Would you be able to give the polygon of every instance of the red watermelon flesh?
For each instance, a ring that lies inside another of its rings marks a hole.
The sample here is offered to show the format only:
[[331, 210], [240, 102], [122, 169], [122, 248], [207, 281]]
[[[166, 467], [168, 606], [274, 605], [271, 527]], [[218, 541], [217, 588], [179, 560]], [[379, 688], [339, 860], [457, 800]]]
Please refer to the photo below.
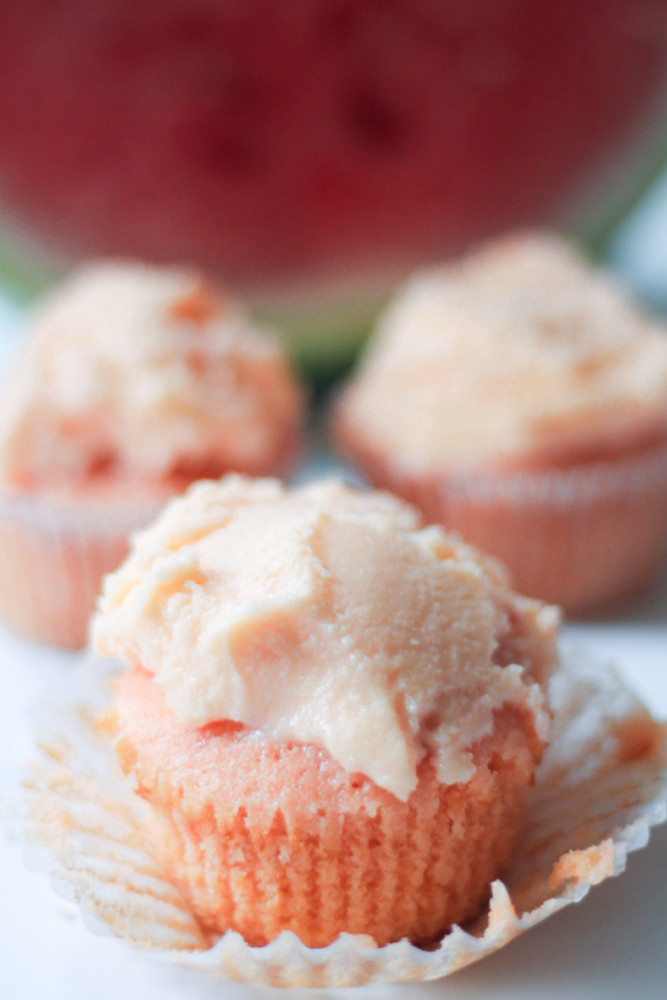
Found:
[[596, 178], [650, 121], [666, 77], [667, 3], [657, 0], [560, 0], [551, 4], [526, 0], [215, 0], [47, 0], [40, 4], [4, 4], [0, 34], [0, 212], [65, 259], [92, 254], [131, 254], [156, 260], [196, 260], [244, 290], [286, 289], [307, 283], [405, 271], [422, 261], [457, 251], [471, 241], [510, 226], [558, 220], [566, 204]]

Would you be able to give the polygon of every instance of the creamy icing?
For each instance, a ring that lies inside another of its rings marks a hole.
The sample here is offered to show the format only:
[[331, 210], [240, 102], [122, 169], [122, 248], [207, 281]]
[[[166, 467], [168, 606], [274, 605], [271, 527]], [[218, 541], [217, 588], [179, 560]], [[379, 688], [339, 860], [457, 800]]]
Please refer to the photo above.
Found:
[[276, 338], [253, 325], [237, 305], [206, 285], [198, 274], [186, 270], [117, 263], [90, 267], [77, 274], [47, 301], [35, 323], [34, 336], [0, 403], [0, 476], [6, 485], [19, 487], [87, 483], [100, 474], [143, 483], [182, 473], [185, 480], [238, 468], [248, 472], [277, 470], [300, 423], [303, 403]]
[[441, 469], [444, 461], [462, 467], [484, 464], [560, 463], [599, 457], [667, 435], [667, 337], [663, 327], [649, 321], [610, 278], [594, 269], [558, 239], [533, 235], [500, 241], [461, 263], [415, 277], [388, 307], [358, 374], [342, 400], [341, 417], [369, 442], [386, 450], [394, 462], [409, 471]]
[[149, 670], [164, 689], [171, 708], [183, 722], [196, 726], [231, 718], [276, 737], [324, 746], [350, 773], [361, 772], [404, 800], [416, 785], [416, 766], [429, 747], [434, 751], [440, 779], [448, 784], [467, 780], [475, 773], [469, 747], [493, 728], [493, 712], [508, 701], [530, 708], [539, 736], [546, 738], [548, 720], [542, 686], [555, 660], [556, 610], [509, 592], [499, 568], [438, 527], [421, 528], [414, 509], [386, 494], [358, 492], [332, 480], [287, 492], [277, 481], [229, 476], [218, 482], [202, 482], [168, 505], [153, 527], [137, 535], [130, 558], [107, 579], [91, 631], [96, 650]]

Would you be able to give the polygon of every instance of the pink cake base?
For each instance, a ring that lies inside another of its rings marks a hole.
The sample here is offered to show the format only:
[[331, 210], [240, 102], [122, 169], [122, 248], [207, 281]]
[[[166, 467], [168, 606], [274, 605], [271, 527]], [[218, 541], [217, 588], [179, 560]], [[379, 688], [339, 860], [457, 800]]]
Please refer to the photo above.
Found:
[[238, 930], [250, 945], [265, 945], [282, 931], [291, 929], [308, 947], [323, 947], [343, 932], [369, 935], [380, 945], [406, 937], [416, 942], [429, 942], [454, 923], [471, 919], [488, 899], [491, 883], [509, 859], [520, 827], [525, 793], [543, 748], [528, 712], [508, 705], [496, 714], [494, 732], [472, 748], [478, 771], [467, 784], [441, 785], [429, 758], [420, 763], [418, 787], [404, 803], [360, 774], [349, 774], [325, 751], [309, 745], [274, 742], [237, 724], [223, 721], [201, 729], [183, 727], [166, 705], [162, 690], [149, 674], [137, 670], [117, 681], [115, 701], [106, 721], [117, 736], [116, 748], [124, 770], [135, 775], [138, 792], [153, 805], [155, 818], [147, 834], [166, 873], [182, 893], [206, 933]]

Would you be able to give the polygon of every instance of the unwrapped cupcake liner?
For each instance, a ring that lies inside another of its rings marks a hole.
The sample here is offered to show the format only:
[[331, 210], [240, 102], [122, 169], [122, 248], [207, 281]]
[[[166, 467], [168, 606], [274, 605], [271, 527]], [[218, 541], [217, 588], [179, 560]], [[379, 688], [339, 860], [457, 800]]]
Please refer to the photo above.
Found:
[[237, 932], [230, 931], [213, 941], [206, 937], [176, 888], [165, 878], [145, 839], [149, 805], [133, 793], [131, 781], [121, 775], [110, 745], [96, 730], [94, 721], [106, 698], [105, 669], [97, 662], [83, 671], [89, 694], [72, 707], [55, 710], [56, 725], [39, 737], [39, 754], [31, 761], [23, 786], [17, 825], [21, 839], [49, 860], [50, 874], [58, 891], [78, 903], [88, 923], [160, 959], [228, 979], [269, 986], [334, 988], [372, 983], [431, 980], [443, 977], [493, 952], [560, 909], [583, 898], [592, 886], [624, 870], [628, 852], [647, 844], [650, 827], [665, 820], [667, 797], [667, 731], [655, 722], [610, 669], [573, 650], [552, 683], [554, 735], [529, 796], [525, 826], [512, 861], [502, 880], [493, 881], [489, 905], [470, 926], [455, 927], [428, 951], [404, 941], [377, 948], [370, 938], [343, 934], [327, 948], [309, 949], [291, 932], [284, 932], [266, 947], [250, 947]]
[[103, 575], [117, 567], [127, 553], [130, 534], [149, 523], [159, 509], [159, 503], [146, 501], [138, 504], [120, 501], [107, 503], [70, 499], [50, 498], [36, 494], [0, 492], [0, 618], [16, 632], [52, 644], [73, 649], [81, 648], [86, 641], [88, 619], [94, 607]]
[[648, 582], [658, 569], [667, 544], [667, 447], [663, 445], [636, 455], [570, 467], [529, 471], [517, 470], [428, 473], [410, 470], [374, 450], [347, 430], [343, 445], [375, 487], [389, 489], [417, 505], [428, 519], [460, 533], [465, 540], [500, 559], [511, 571], [513, 584], [518, 591], [562, 606], [571, 613], [586, 613], [631, 595]]

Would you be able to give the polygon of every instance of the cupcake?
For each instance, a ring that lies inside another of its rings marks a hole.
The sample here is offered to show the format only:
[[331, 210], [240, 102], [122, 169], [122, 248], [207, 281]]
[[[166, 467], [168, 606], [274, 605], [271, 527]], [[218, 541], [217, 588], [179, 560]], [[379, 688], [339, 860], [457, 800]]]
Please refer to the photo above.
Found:
[[459, 531], [467, 540], [504, 561], [518, 589], [576, 612], [587, 612], [633, 592], [652, 575], [662, 556], [667, 530], [667, 339], [664, 328], [644, 317], [611, 278], [593, 268], [558, 238], [533, 235], [500, 240], [460, 263], [415, 277], [388, 308], [359, 370], [340, 397], [333, 424], [337, 443], [373, 484], [393, 490], [419, 505], [427, 518]]
[[122, 768], [149, 805], [144, 841], [207, 935], [237, 930], [250, 945], [263, 945], [290, 929], [309, 947], [325, 946], [343, 932], [368, 935], [379, 945], [405, 938], [424, 944], [476, 914], [489, 897], [490, 884], [508, 861], [520, 828], [525, 795], [546, 743], [550, 722], [544, 686], [555, 663], [556, 610], [511, 592], [501, 569], [438, 527], [422, 527], [417, 511], [389, 495], [358, 492], [332, 481], [287, 491], [276, 481], [229, 476], [218, 482], [200, 482], [169, 503], [152, 527], [136, 535], [127, 561], [106, 580], [90, 633], [95, 650], [125, 663], [101, 725], [112, 736]]
[[4, 554], [0, 574], [0, 615], [11, 627], [29, 636], [69, 647], [81, 647], [102, 575], [119, 564], [127, 550], [127, 532], [148, 522], [163, 501], [196, 479], [236, 470], [252, 474], [283, 474], [293, 460], [300, 440], [304, 403], [277, 342], [266, 331], [256, 328], [237, 305], [210, 287], [193, 271], [127, 264], [94, 265], [75, 276], [47, 301], [36, 321], [33, 337], [0, 402], [0, 545]]

